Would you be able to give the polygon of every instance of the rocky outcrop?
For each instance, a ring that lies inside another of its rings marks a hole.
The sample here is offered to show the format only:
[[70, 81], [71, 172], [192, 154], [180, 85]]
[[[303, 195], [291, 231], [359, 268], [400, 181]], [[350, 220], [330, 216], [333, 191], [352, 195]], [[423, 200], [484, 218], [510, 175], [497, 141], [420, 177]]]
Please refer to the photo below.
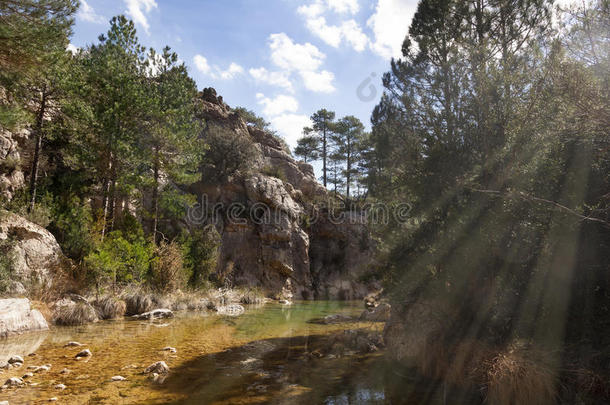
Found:
[[252, 160], [252, 171], [233, 176], [222, 185], [203, 182], [193, 185], [190, 191], [201, 197], [205, 196], [208, 210], [217, 206], [213, 220], [221, 235], [221, 245], [216, 277], [233, 286], [259, 286], [275, 298], [291, 302], [286, 296], [293, 295], [295, 299], [312, 299], [316, 298], [345, 299], [362, 298], [375, 287], [362, 281], [370, 270], [374, 248], [365, 219], [359, 216], [346, 217], [344, 221], [330, 221], [328, 213], [315, 204], [329, 198], [327, 190], [316, 180], [312, 166], [295, 160], [276, 136], [249, 125], [226, 105], [213, 89], [205, 89], [200, 97], [202, 117], [207, 123], [233, 132], [248, 139], [260, 153]]
[[14, 196], [15, 192], [25, 185], [24, 179], [24, 175], [21, 169], [21, 157], [19, 151], [19, 146], [17, 140], [19, 136], [24, 137], [27, 135], [23, 132], [15, 134], [0, 128], [0, 197], [9, 200]]
[[42, 314], [38, 310], [32, 309], [28, 299], [4, 299], [0, 301], [0, 338], [31, 331], [37, 331], [48, 330], [48, 325]]
[[45, 229], [15, 214], [0, 211], [0, 241], [5, 241], [11, 245], [9, 254], [12, 258], [12, 272], [11, 276], [12, 282], [9, 293], [18, 294], [24, 294], [27, 288], [32, 287], [43, 289], [50, 288], [55, 270], [63, 263], [64, 257], [56, 240], [52, 234]]

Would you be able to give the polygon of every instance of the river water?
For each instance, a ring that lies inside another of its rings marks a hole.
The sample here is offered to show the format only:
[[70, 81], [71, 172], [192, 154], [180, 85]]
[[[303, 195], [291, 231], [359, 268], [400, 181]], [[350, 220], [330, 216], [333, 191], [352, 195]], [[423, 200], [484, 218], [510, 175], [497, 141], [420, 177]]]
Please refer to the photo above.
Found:
[[[80, 327], [55, 327], [49, 332], [28, 334], [0, 341], [0, 357], [19, 353], [25, 358], [25, 366], [5, 371], [0, 377], [4, 382], [8, 377], [25, 375], [28, 366], [51, 364], [50, 371], [33, 374], [25, 387], [0, 391], [0, 401], [8, 400], [10, 404], [48, 403], [49, 399], [56, 398], [60, 404], [110, 403], [133, 404], [191, 403], [196, 404], [355, 404], [420, 403], [416, 387], [412, 381], [391, 369], [385, 362], [381, 351], [367, 354], [358, 354], [349, 350], [339, 355], [329, 355], [323, 352], [330, 339], [348, 329], [381, 330], [383, 324], [351, 322], [330, 325], [311, 323], [312, 320], [333, 314], [357, 316], [362, 312], [362, 302], [297, 302], [289, 307], [273, 303], [249, 308], [243, 316], [225, 317], [203, 313], [178, 313], [174, 319], [150, 322], [129, 320], [106, 321]], [[165, 361], [172, 371], [164, 381], [154, 381], [142, 372], [149, 364], [161, 360]], [[94, 355], [87, 360], [75, 360], [75, 354], [88, 347]], [[83, 343], [84, 347], [63, 347], [69, 340]], [[125, 377], [126, 381], [112, 383], [111, 378], [118, 375]], [[176, 348], [176, 354], [162, 351], [167, 345]], [[56, 384], [65, 384], [66, 390], [55, 389]], [[70, 373], [60, 373], [67, 368]]]

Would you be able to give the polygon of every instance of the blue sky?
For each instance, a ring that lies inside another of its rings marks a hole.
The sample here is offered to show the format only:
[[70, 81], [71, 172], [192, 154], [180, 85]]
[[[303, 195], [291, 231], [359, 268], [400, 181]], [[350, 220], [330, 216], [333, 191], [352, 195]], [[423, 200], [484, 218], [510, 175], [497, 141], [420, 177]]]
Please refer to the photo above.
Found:
[[[293, 146], [312, 113], [321, 108], [335, 110], [338, 116], [355, 115], [369, 127], [370, 114], [381, 94], [381, 75], [388, 70], [391, 57], [399, 55], [401, 44], [416, 8], [417, 0], [81, 0], [81, 8], [77, 15], [72, 45], [80, 48], [97, 41], [97, 37], [108, 29], [108, 21], [113, 15], [124, 14], [135, 21], [140, 40], [145, 46], [159, 49], [168, 44], [187, 65], [199, 88], [214, 87], [229, 105], [247, 107], [270, 121], [275, 129]], [[363, 91], [357, 96], [360, 84]]]

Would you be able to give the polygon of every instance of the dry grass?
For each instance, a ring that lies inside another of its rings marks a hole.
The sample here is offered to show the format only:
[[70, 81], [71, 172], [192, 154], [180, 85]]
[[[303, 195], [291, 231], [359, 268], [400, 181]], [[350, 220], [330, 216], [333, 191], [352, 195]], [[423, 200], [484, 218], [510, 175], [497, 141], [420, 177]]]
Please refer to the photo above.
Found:
[[82, 325], [94, 322], [96, 322], [98, 319], [95, 309], [89, 304], [81, 302], [72, 304], [59, 306], [55, 311], [53, 318], [53, 322], [58, 325], [69, 326], [73, 326]]
[[107, 296], [93, 302], [93, 304], [97, 311], [99, 318], [104, 320], [121, 318], [125, 315], [127, 306], [125, 302], [119, 298], [110, 296]]
[[136, 315], [156, 309], [165, 308], [170, 308], [172, 303], [167, 297], [159, 294], [146, 292], [141, 290], [137, 290], [126, 293], [122, 298], [126, 305], [126, 315]]
[[486, 379], [485, 384], [488, 403], [496, 405], [527, 404], [555, 404], [558, 397], [556, 375], [546, 354], [538, 350], [524, 347], [513, 346], [506, 350], [499, 353], [485, 364], [486, 368]]

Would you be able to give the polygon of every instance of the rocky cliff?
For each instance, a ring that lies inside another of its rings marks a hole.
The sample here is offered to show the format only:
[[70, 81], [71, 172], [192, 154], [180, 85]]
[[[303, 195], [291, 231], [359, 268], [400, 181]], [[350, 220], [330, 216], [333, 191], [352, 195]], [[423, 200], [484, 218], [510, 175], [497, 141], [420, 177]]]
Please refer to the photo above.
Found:
[[[293, 293], [296, 299], [360, 299], [370, 290], [379, 287], [364, 282], [372, 264], [374, 247], [364, 217], [352, 213], [341, 218], [331, 219], [325, 207], [330, 199], [329, 193], [316, 179], [311, 165], [296, 161], [274, 135], [248, 125], [240, 116], [232, 111], [212, 89], [205, 89], [201, 96], [203, 117], [207, 122], [233, 132], [253, 143], [257, 151], [250, 171], [232, 177], [221, 184], [203, 181], [193, 186], [191, 191], [204, 198], [209, 207], [219, 207], [220, 215], [215, 219], [222, 238], [220, 258], [216, 272], [231, 279], [234, 285], [258, 286], [277, 296]], [[241, 209], [237, 219], [234, 214]]]

